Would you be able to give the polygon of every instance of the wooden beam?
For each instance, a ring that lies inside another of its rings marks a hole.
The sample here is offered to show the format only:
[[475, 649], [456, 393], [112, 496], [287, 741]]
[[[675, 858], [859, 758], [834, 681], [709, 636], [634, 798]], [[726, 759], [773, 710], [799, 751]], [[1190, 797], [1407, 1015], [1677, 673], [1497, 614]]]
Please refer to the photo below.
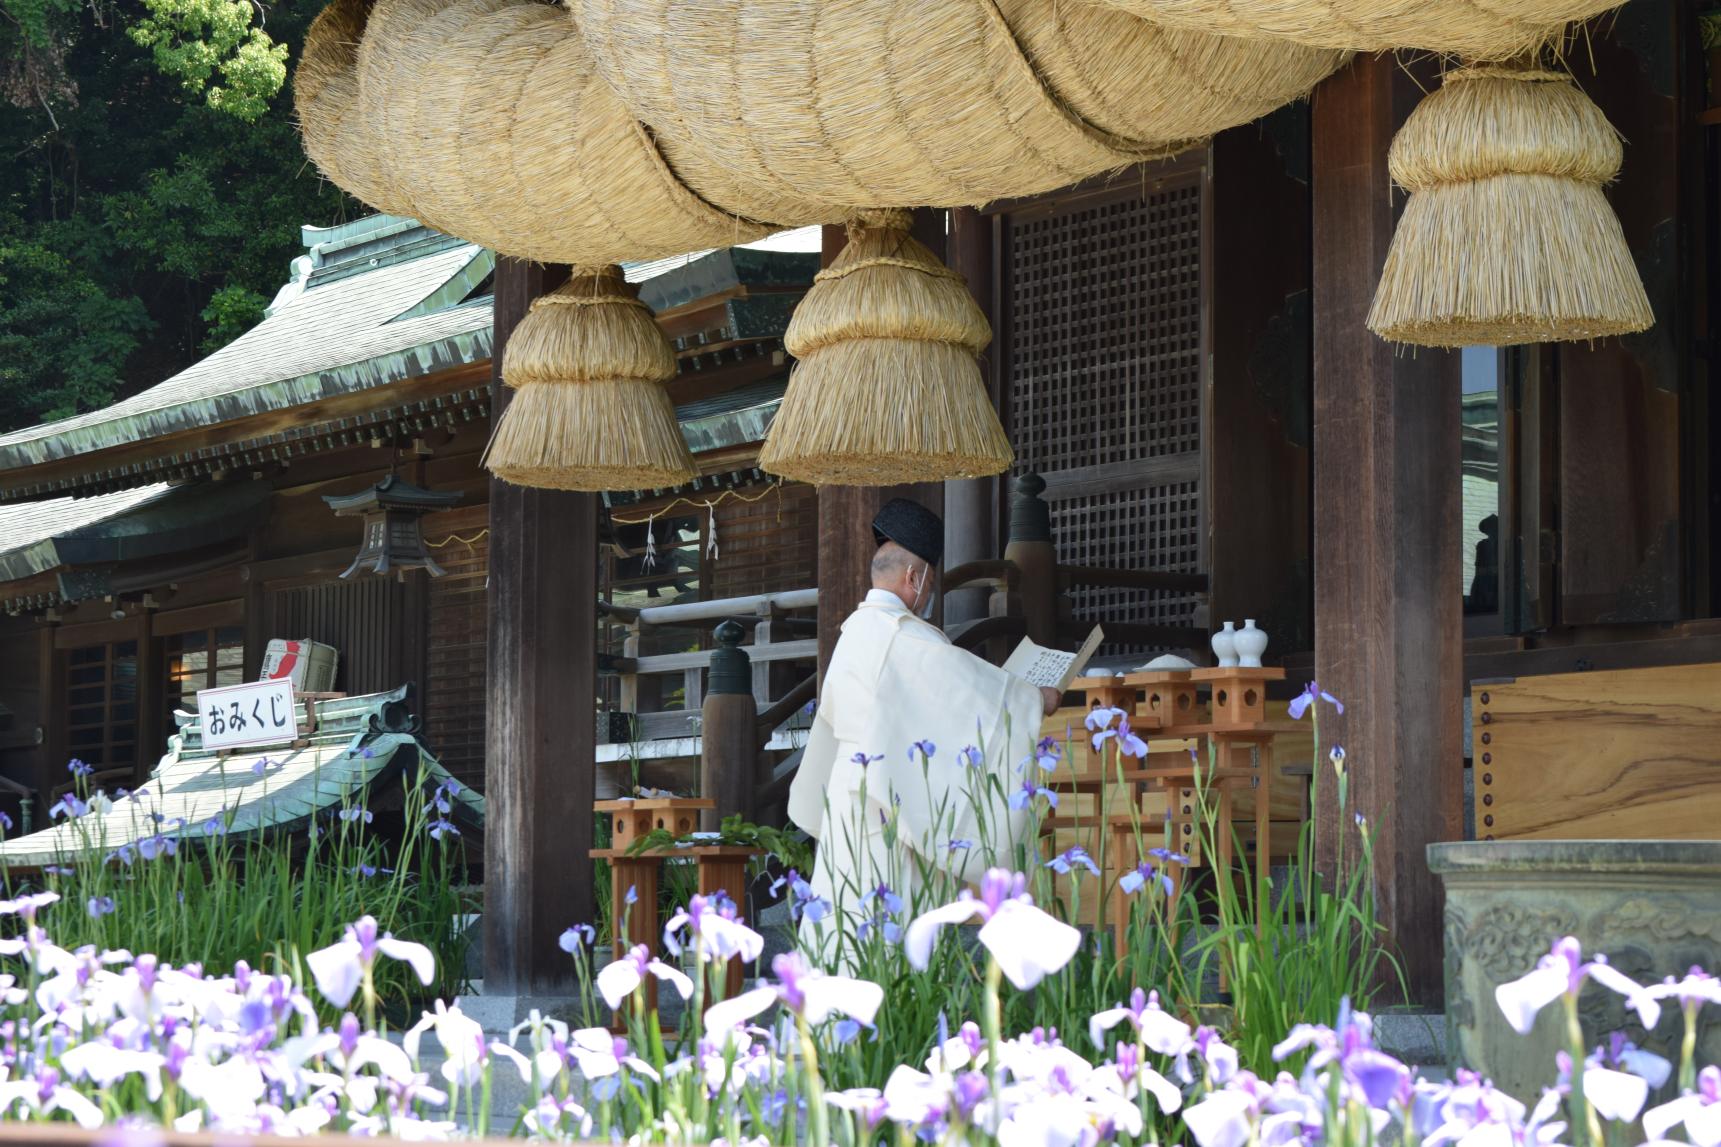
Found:
[[[484, 945], [486, 995], [574, 995], [573, 965], [557, 947], [557, 936], [571, 924], [594, 921], [592, 860], [595, 784], [595, 632], [597, 501], [592, 494], [527, 489], [496, 480], [491, 485], [488, 659]], [[534, 299], [565, 280], [568, 272], [499, 256], [495, 279], [495, 417], [504, 410], [510, 393], [500, 385], [499, 366], [507, 337]]]
[[1436, 1004], [1442, 994], [1442, 889], [1426, 867], [1426, 844], [1461, 838], [1462, 692], [1460, 393], [1457, 356], [1442, 352], [1399, 353], [1365, 329], [1365, 317], [1393, 235], [1394, 199], [1385, 161], [1392, 136], [1420, 94], [1393, 57], [1361, 58], [1317, 88], [1313, 106], [1314, 523], [1316, 668], [1321, 687], [1347, 704], [1344, 716], [1322, 709], [1322, 740], [1348, 748], [1350, 809], [1336, 808], [1333, 785], [1322, 785], [1317, 813], [1321, 855], [1329, 869], [1340, 832], [1354, 833], [1350, 815], [1360, 811], [1372, 824], [1380, 914], [1399, 947], [1413, 1000]]

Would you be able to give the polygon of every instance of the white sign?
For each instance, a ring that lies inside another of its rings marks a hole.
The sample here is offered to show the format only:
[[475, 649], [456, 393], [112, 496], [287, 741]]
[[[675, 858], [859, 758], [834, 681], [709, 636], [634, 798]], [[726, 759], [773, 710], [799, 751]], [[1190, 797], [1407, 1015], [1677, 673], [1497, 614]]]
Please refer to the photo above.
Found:
[[274, 679], [197, 691], [197, 701], [204, 747], [212, 750], [292, 741], [297, 735], [293, 688], [290, 679]]

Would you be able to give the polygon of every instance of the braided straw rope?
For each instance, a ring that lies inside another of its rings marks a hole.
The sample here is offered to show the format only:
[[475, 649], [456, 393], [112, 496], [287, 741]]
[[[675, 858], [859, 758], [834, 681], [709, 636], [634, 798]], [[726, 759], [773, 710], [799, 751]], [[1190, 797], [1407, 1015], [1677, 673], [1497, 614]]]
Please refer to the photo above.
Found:
[[1067, 0], [746, 0], [572, 0], [597, 68], [654, 136], [676, 174], [704, 198], [738, 215], [786, 224], [828, 221], [867, 206], [975, 204], [1048, 190], [1177, 150], [1304, 94], [1344, 61], [1342, 53], [1161, 28], [1123, 13]]
[[1623, 0], [1095, 0], [1164, 25], [1235, 36], [1276, 39], [1310, 46], [1366, 52], [1412, 49], [1455, 55], [1475, 60], [1509, 59], [1559, 41], [1567, 25], [1619, 7]]
[[1442, 88], [1415, 109], [1393, 142], [1389, 162], [1394, 179], [1411, 192], [1395, 235], [1368, 320], [1368, 327], [1389, 340], [1427, 346], [1510, 345], [1541, 341], [1588, 340], [1646, 329], [1655, 320], [1620, 225], [1601, 188], [1618, 173], [1623, 155], [1620, 138], [1599, 109], [1563, 74], [1532, 68], [1476, 67], [1450, 72]]
[[532, 0], [337, 0], [314, 23], [294, 82], [307, 153], [332, 180], [371, 204], [510, 255], [547, 261], [600, 263], [660, 257], [760, 238], [768, 229], [717, 209], [683, 186], [667, 166], [649, 135], [594, 72], [577, 25], [566, 12]]

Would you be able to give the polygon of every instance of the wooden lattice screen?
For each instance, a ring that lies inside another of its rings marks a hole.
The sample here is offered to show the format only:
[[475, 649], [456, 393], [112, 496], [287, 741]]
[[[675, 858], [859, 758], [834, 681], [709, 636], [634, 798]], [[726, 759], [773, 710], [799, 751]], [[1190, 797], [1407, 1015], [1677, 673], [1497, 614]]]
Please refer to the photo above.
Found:
[[[1010, 429], [1019, 467], [1045, 476], [1060, 563], [1116, 568], [1197, 571], [1204, 567], [1202, 460], [1203, 423], [1202, 364], [1205, 353], [1204, 195], [1199, 167], [1169, 177], [1102, 194], [1057, 198], [1011, 211], [1002, 217], [1006, 294], [1001, 316], [1002, 367]], [[1077, 617], [1151, 624], [1189, 625], [1196, 600], [1136, 591], [1083, 589], [1073, 594]]]

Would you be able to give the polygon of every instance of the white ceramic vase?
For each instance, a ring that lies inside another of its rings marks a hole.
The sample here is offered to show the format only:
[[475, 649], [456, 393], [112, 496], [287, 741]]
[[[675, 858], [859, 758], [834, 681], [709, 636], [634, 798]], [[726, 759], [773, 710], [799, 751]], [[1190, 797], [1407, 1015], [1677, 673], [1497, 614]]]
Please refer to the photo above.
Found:
[[1247, 619], [1243, 628], [1235, 633], [1233, 643], [1237, 656], [1237, 663], [1240, 667], [1257, 668], [1262, 667], [1262, 657], [1268, 645], [1269, 637], [1264, 631], [1256, 627], [1254, 619]]
[[1225, 621], [1221, 630], [1213, 634], [1210, 642], [1218, 667], [1235, 667], [1239, 664], [1235, 641], [1237, 634], [1232, 621]]

